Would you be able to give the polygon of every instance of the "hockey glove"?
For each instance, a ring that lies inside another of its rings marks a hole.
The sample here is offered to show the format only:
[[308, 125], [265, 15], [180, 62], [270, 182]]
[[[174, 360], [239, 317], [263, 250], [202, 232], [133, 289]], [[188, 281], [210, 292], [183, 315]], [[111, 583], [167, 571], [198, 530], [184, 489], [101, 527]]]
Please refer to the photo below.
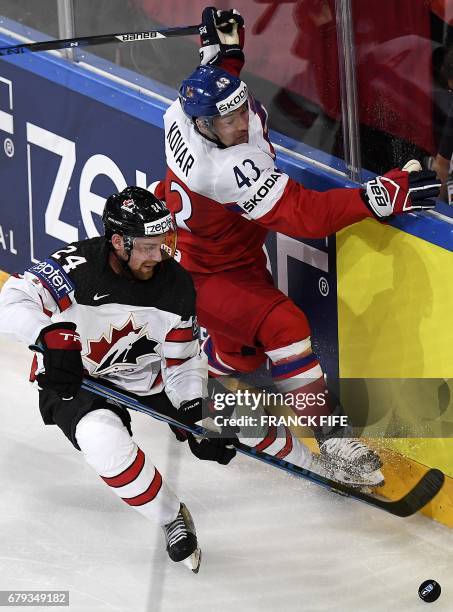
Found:
[[32, 350], [38, 349], [42, 354], [45, 372], [37, 375], [36, 379], [41, 389], [52, 389], [64, 400], [72, 400], [79, 390], [83, 380], [83, 367], [81, 355], [82, 345], [74, 323], [66, 323], [62, 322], [50, 325], [42, 329], [37, 339], [36, 344], [31, 346]]
[[196, 398], [194, 399], [182, 402], [178, 411], [178, 420], [182, 423], [189, 425], [192, 425], [201, 421], [203, 417], [202, 406], [202, 398]]
[[[178, 411], [178, 421], [187, 425], [192, 425], [202, 421], [202, 398], [197, 398], [189, 401], [182, 402]], [[183, 442], [188, 440], [189, 433], [185, 430], [169, 424], [169, 426], [178, 441]]]
[[[215, 461], [226, 466], [236, 454], [234, 445], [237, 438], [231, 437], [225, 438], [217, 437], [213, 438], [203, 437], [197, 437], [181, 428], [172, 425], [168, 425], [176, 436], [177, 440], [183, 442], [187, 440], [191, 451], [198, 459], [203, 460]], [[178, 413], [178, 419], [183, 423], [188, 425], [201, 424], [202, 418], [202, 398], [198, 398], [181, 403]]]
[[235, 446], [236, 438], [203, 438], [199, 439], [189, 433], [188, 436], [188, 441], [191, 452], [200, 460], [204, 460], [215, 461], [222, 465], [226, 465], [235, 457], [236, 453]]
[[244, 21], [242, 17], [235, 9], [225, 10], [218, 10], [214, 7], [208, 7], [203, 10], [202, 17], [202, 23], [199, 29], [201, 41], [200, 56], [200, 63], [203, 65], [217, 65], [222, 59], [229, 58], [237, 58], [243, 60], [244, 56], [242, 50], [244, 42]]
[[394, 169], [365, 183], [362, 193], [362, 197], [365, 203], [378, 220], [398, 214], [418, 210], [432, 209], [435, 205], [433, 198], [438, 197], [441, 184], [434, 172], [421, 169], [421, 165], [414, 159], [406, 164], [402, 170]]

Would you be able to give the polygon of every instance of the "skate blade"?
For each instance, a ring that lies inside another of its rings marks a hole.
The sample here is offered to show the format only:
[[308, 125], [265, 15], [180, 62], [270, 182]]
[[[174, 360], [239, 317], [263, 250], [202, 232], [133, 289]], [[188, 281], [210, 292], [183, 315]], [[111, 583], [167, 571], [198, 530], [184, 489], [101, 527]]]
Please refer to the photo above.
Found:
[[338, 471], [330, 477], [338, 482], [349, 486], [352, 488], [356, 488], [368, 493], [370, 488], [379, 487], [383, 486], [385, 483], [384, 476], [380, 470], [376, 470], [365, 475], [355, 475], [347, 474], [343, 471]]
[[201, 549], [197, 548], [191, 555], [182, 561], [183, 564], [194, 573], [198, 573], [200, 567], [202, 555]]

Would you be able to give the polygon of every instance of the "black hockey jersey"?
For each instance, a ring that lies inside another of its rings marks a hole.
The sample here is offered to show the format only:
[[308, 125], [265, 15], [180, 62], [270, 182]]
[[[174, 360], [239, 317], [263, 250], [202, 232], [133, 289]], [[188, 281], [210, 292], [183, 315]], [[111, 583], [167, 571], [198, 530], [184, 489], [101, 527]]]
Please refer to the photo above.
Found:
[[[42, 328], [53, 322], [64, 321], [75, 322], [81, 338], [83, 363], [90, 376], [103, 378], [117, 386], [138, 395], [147, 395], [161, 392], [163, 387], [176, 409], [184, 401], [204, 395], [207, 373], [205, 358], [200, 352], [195, 313], [195, 292], [190, 275], [173, 259], [166, 260], [156, 266], [153, 277], [145, 282], [117, 275], [108, 264], [108, 246], [103, 238], [93, 238], [68, 245], [45, 260], [31, 267], [24, 275], [9, 277], [0, 294], [0, 332], [33, 345]], [[43, 371], [41, 355], [37, 354], [37, 373]]]

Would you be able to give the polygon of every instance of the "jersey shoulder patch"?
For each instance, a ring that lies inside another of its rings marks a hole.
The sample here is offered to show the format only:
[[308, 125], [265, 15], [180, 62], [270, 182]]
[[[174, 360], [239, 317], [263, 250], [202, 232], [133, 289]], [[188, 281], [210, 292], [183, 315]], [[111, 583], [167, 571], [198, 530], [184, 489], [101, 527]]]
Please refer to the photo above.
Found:
[[98, 237], [70, 244], [56, 251], [45, 260], [29, 269], [29, 272], [38, 277], [40, 281], [49, 291], [61, 310], [68, 308], [74, 299], [80, 303], [86, 303], [86, 296], [93, 294], [98, 287], [101, 273], [106, 260], [106, 249], [104, 237]]
[[75, 289], [75, 285], [63, 268], [59, 263], [50, 258], [48, 258], [31, 267], [28, 271], [39, 279], [41, 283], [49, 292], [59, 307], [61, 312], [70, 306], [72, 302], [71, 297]]

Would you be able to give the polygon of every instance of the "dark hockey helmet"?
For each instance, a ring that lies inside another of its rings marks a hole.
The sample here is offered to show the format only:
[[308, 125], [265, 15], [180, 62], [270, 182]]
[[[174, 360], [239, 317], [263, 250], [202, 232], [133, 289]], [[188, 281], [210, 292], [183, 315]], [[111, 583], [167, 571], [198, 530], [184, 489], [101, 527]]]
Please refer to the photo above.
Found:
[[166, 234], [166, 239], [161, 248], [170, 256], [174, 255], [176, 244], [176, 235], [175, 228], [171, 214], [164, 202], [160, 200], [147, 190], [136, 186], [129, 186], [119, 193], [111, 195], [106, 201], [102, 217], [105, 230], [105, 237], [109, 242], [114, 233], [123, 236], [125, 249], [130, 253], [133, 248], [135, 238]]
[[180, 103], [185, 114], [192, 119], [203, 117], [208, 118], [225, 115], [235, 110], [244, 104], [248, 98], [248, 89], [246, 84], [237, 77], [215, 66], [199, 66], [188, 78], [183, 81], [179, 93]]

